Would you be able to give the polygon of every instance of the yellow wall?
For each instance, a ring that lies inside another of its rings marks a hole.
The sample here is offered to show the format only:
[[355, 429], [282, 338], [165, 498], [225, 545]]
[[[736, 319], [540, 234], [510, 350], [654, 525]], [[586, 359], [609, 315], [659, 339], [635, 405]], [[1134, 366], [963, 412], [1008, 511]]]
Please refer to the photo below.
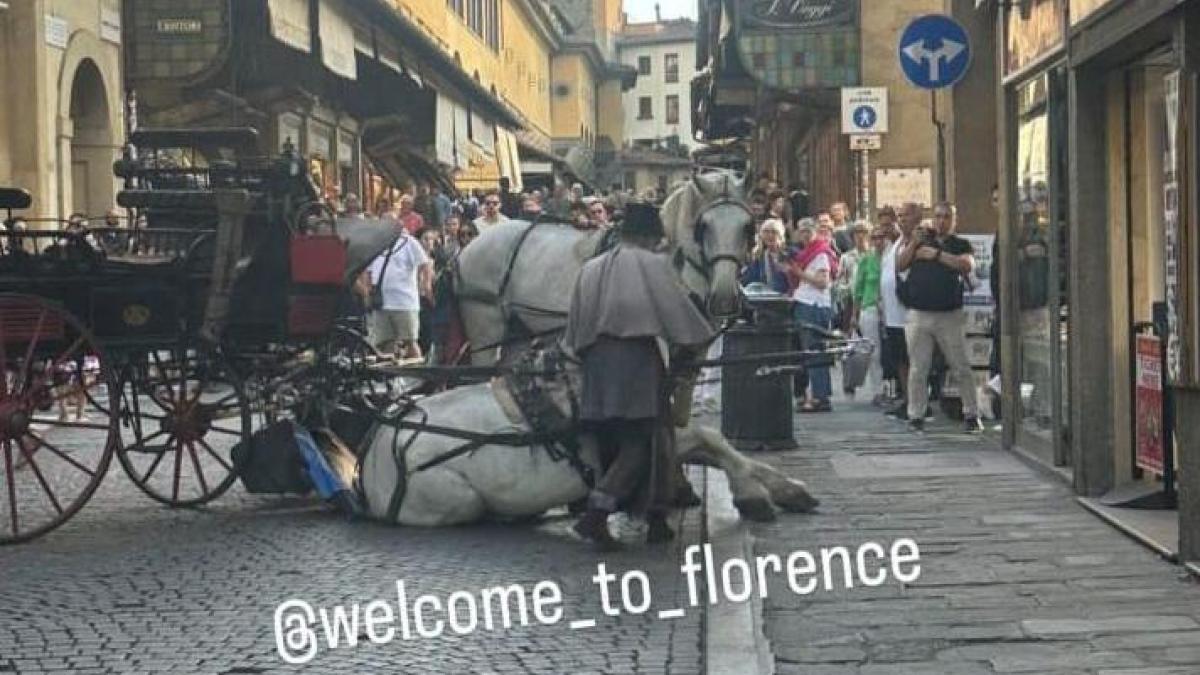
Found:
[[[551, 128], [554, 139], [580, 138], [582, 128], [584, 137], [592, 137], [596, 132], [596, 94], [597, 88], [593, 72], [585, 56], [578, 53], [569, 53], [556, 57], [553, 61], [553, 84], [551, 94], [553, 123]], [[557, 90], [561, 85], [567, 88], [567, 95], [560, 95]]]
[[536, 29], [535, 25], [522, 7], [523, 0], [502, 0], [500, 9], [501, 19], [501, 43], [499, 51], [494, 50], [468, 27], [461, 17], [451, 11], [444, 0], [393, 0], [394, 4], [452, 56], [456, 55], [463, 71], [472, 77], [478, 72], [479, 80], [484, 87], [494, 91], [525, 116], [535, 131], [549, 135], [551, 131], [551, 46]]
[[551, 132], [551, 46], [536, 29], [516, 0], [506, 0], [502, 7], [502, 59], [504, 76], [500, 83], [501, 94], [507, 101], [523, 114], [536, 131], [548, 136]]
[[[449, 54], [457, 57], [464, 72], [474, 77], [477, 72], [480, 83], [486, 88], [500, 90], [501, 70], [500, 52], [495, 51], [479, 36], [475, 34], [459, 16], [451, 11], [444, 0], [393, 0], [394, 4], [430, 36]], [[502, 7], [502, 14], [510, 11], [508, 7]], [[502, 36], [503, 42], [508, 36]]]
[[622, 84], [619, 79], [609, 79], [600, 86], [597, 107], [597, 137], [607, 137], [616, 149], [623, 146], [625, 123]]

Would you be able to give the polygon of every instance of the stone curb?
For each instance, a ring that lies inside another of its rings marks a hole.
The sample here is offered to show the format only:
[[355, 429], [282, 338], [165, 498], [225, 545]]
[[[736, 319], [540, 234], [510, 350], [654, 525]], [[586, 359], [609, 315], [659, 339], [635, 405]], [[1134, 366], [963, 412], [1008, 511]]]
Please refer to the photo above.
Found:
[[[775, 660], [763, 631], [762, 602], [757, 593], [753, 593], [749, 602], [737, 603], [722, 601], [715, 605], [704, 605], [704, 662], [706, 675], [775, 675]], [[720, 471], [703, 469], [703, 542], [712, 544], [714, 562], [718, 566], [733, 557], [752, 562], [754, 554], [754, 539], [743, 525], [735, 508], [726, 478]]]

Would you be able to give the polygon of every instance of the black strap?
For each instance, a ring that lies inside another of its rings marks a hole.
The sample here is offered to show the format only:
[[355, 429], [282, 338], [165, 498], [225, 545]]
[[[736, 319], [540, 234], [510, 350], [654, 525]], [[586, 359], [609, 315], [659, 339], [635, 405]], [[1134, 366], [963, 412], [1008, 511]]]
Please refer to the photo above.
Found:
[[401, 235], [397, 235], [392, 241], [389, 247], [389, 251], [385, 257], [379, 279], [375, 286], [379, 287], [382, 293], [383, 283], [387, 273], [393, 254], [404, 249], [412, 239], [407, 237], [398, 250], [395, 246]]

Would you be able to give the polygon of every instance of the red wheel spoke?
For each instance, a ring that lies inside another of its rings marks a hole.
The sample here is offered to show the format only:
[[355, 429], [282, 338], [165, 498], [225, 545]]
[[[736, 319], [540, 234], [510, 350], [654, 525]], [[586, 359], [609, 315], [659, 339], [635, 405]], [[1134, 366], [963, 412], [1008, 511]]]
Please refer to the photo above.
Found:
[[7, 480], [9, 495], [9, 502], [12, 533], [15, 538], [20, 535], [17, 505], [14, 470], [11, 453], [11, 445], [10, 441], [3, 441], [5, 472]]
[[28, 364], [32, 362], [36, 346], [39, 341], [46, 314], [46, 310], [43, 306], [39, 314], [35, 332], [28, 345], [25, 356], [25, 367], [27, 375]]
[[30, 432], [28, 435], [40, 444], [40, 446], [48, 450], [76, 468], [90, 476], [95, 477], [95, 471], [91, 470], [72, 458], [65, 452], [45, 440], [45, 439]]
[[31, 421], [37, 424], [41, 424], [50, 426], [77, 429], [90, 429], [104, 431], [108, 431], [111, 427], [107, 424], [76, 421], [70, 421], [58, 419], [47, 419], [34, 417]]
[[133, 447], [144, 447], [151, 441], [162, 436], [168, 435], [168, 431], [164, 429], [156, 432], [146, 437], [139, 440], [135, 440], [135, 443]]
[[154, 389], [156, 385], [165, 386], [170, 394], [168, 398], [173, 402], [175, 398], [173, 386], [167, 370], [163, 365], [157, 350], [153, 350], [151, 354], [154, 364], [158, 371], [159, 380], [153, 380], [148, 377], [147, 381], [151, 386], [148, 395], [165, 410], [169, 412], [171, 410], [164, 406], [155, 396]]
[[34, 459], [32, 452], [27, 449], [20, 438], [16, 441], [28, 465], [33, 471], [38, 481], [59, 514], [63, 513], [63, 509]]
[[233, 473], [235, 469], [227, 462], [203, 439], [197, 439], [197, 443], [224, 467], [228, 472]]
[[179, 488], [181, 472], [181, 457], [183, 450], [183, 441], [177, 441], [175, 456], [172, 495], [172, 501], [178, 501]]
[[208, 494], [208, 485], [196, 452], [194, 445], [191, 442], [187, 443], [187, 448], [194, 468], [197, 474], [203, 494]]
[[241, 438], [243, 434], [239, 431], [236, 431], [219, 427], [214, 426], [209, 428], [209, 431]]
[[[139, 482], [143, 484], [148, 483], [150, 477], [154, 472], [160, 463], [162, 459], [170, 450], [166, 450], [166, 451], [159, 453]], [[168, 439], [166, 445], [169, 446], [174, 440], [173, 436]]]
[[[4, 320], [0, 317], [0, 376], [0, 397], [6, 396], [8, 392], [8, 372], [7, 351], [6, 342], [7, 338], [4, 329]], [[16, 386], [14, 382], [14, 392]]]

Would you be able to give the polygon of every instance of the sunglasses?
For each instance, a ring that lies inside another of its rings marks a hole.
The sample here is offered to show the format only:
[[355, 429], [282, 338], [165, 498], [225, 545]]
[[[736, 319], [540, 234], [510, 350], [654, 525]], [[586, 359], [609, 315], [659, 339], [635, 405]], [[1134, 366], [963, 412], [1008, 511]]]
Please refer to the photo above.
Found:
[[490, 200], [485, 202], [485, 205], [492, 206], [499, 206], [500, 202], [498, 201]]

